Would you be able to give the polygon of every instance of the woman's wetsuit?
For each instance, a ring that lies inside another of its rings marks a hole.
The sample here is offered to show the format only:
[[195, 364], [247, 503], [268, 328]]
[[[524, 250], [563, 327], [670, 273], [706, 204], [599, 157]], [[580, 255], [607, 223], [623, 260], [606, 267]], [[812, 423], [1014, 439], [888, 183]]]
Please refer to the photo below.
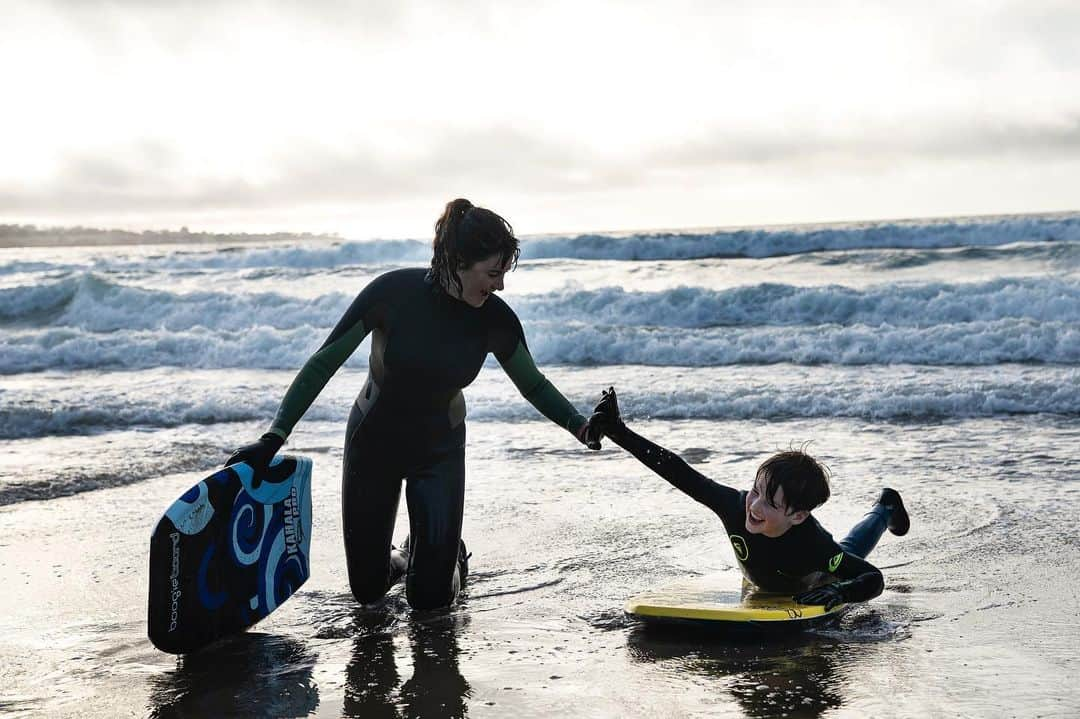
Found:
[[329, 380], [370, 331], [372, 339], [368, 378], [351, 411], [346, 432], [342, 498], [344, 536], [350, 588], [358, 600], [368, 603], [382, 596], [399, 577], [403, 568], [391, 560], [391, 540], [403, 477], [406, 481], [406, 499], [409, 512], [410, 540], [406, 588], [409, 603], [416, 608], [444, 607], [453, 601], [460, 587], [457, 566], [464, 494], [465, 405], [461, 390], [476, 378], [488, 353], [493, 353], [522, 395], [549, 419], [577, 435], [586, 421], [535, 367], [516, 314], [498, 297], [491, 294], [483, 305], [475, 308], [451, 296], [422, 269], [402, 269], [380, 275], [359, 293], [321, 348], [305, 363], [283, 399], [270, 431], [284, 439]]
[[780, 536], [772, 538], [746, 531], [746, 492], [717, 483], [693, 469], [681, 458], [621, 425], [604, 431], [611, 440], [630, 452], [641, 462], [679, 489], [715, 512], [724, 524], [745, 579], [760, 589], [770, 592], [797, 593], [816, 585], [838, 581], [846, 602], [868, 601], [882, 592], [884, 584], [882, 573], [863, 558], [871, 551], [886, 528], [890, 510], [880, 503], [838, 544], [812, 515]]

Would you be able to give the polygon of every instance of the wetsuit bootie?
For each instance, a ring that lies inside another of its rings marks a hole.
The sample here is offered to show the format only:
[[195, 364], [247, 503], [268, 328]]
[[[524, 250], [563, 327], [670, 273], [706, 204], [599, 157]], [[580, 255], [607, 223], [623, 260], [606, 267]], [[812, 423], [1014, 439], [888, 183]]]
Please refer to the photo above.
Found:
[[458, 558], [459, 578], [461, 588], [464, 588], [469, 569], [468, 561], [472, 554], [468, 552], [464, 540], [460, 540]]
[[[459, 540], [459, 550], [457, 560], [459, 572], [459, 579], [460, 585], [463, 589], [469, 570], [469, 566], [468, 562], [473, 553], [468, 552], [464, 540]], [[403, 553], [407, 558], [410, 551], [410, 535], [405, 536], [397, 550]]]
[[392, 586], [404, 578], [407, 573], [410, 559], [409, 552], [409, 538], [407, 535], [400, 547], [391, 545], [390, 562], [391, 579], [389, 583]]
[[910, 519], [899, 493], [891, 488], [884, 488], [877, 502], [889, 509], [889, 516], [887, 522], [887, 528], [893, 535], [904, 536], [910, 529]]

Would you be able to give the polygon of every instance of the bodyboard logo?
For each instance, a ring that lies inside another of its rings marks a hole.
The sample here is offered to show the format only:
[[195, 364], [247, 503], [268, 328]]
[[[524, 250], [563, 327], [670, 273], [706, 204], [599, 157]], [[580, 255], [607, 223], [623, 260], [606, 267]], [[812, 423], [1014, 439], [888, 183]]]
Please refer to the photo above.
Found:
[[287, 552], [291, 556], [297, 553], [299, 543], [303, 541], [302, 533], [299, 524], [299, 501], [296, 488], [294, 485], [284, 503], [284, 534]]
[[171, 632], [177, 628], [179, 611], [179, 605], [181, 594], [179, 578], [180, 572], [180, 536], [178, 532], [174, 532], [169, 535], [172, 543], [172, 557], [170, 579], [170, 622], [168, 631]]
[[744, 538], [739, 535], [730, 535], [730, 540], [736, 556], [739, 561], [744, 562], [748, 559], [749, 553], [748, 546]]
[[844, 555], [844, 553], [840, 552], [829, 560], [828, 567], [829, 572], [835, 572], [840, 565]]

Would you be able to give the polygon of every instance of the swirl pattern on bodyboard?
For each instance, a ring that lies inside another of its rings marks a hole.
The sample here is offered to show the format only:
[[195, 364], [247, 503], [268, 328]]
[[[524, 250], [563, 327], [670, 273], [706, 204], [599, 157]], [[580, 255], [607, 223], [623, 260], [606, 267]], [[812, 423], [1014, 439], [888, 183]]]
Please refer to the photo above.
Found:
[[222, 637], [250, 627], [276, 609], [304, 583], [310, 574], [311, 500], [311, 459], [281, 454], [275, 457], [267, 471], [257, 478], [250, 466], [242, 462], [222, 469], [192, 487], [168, 508], [152, 533], [149, 572], [148, 634], [155, 647], [170, 653], [192, 652]]

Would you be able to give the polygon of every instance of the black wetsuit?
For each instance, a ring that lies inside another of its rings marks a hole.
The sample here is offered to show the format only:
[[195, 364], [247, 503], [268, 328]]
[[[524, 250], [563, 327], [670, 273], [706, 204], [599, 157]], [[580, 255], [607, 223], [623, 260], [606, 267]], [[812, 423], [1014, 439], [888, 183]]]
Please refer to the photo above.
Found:
[[812, 515], [777, 538], [772, 538], [746, 531], [746, 493], [713, 481], [692, 468], [678, 456], [623, 427], [605, 431], [610, 438], [667, 481], [716, 513], [724, 525], [745, 578], [762, 591], [794, 594], [814, 586], [835, 581], [843, 582], [845, 601], [865, 601], [879, 595], [885, 586], [881, 572], [863, 558], [871, 551], [886, 528], [889, 510], [880, 503], [838, 544]]
[[476, 378], [488, 353], [493, 353], [522, 395], [547, 417], [576, 435], [586, 421], [535, 367], [517, 317], [504, 301], [492, 294], [478, 309], [448, 295], [423, 269], [403, 269], [380, 275], [360, 292], [321, 348], [309, 359], [288, 390], [270, 431], [284, 439], [327, 382], [369, 332], [373, 333], [368, 378], [352, 409], [346, 431], [342, 500], [344, 536], [350, 586], [357, 599], [366, 603], [381, 597], [405, 569], [391, 558], [391, 540], [403, 477], [407, 480], [406, 493], [410, 525], [410, 542], [406, 586], [408, 601], [416, 609], [450, 605], [459, 590], [457, 566], [464, 497], [465, 402], [460, 390]]

